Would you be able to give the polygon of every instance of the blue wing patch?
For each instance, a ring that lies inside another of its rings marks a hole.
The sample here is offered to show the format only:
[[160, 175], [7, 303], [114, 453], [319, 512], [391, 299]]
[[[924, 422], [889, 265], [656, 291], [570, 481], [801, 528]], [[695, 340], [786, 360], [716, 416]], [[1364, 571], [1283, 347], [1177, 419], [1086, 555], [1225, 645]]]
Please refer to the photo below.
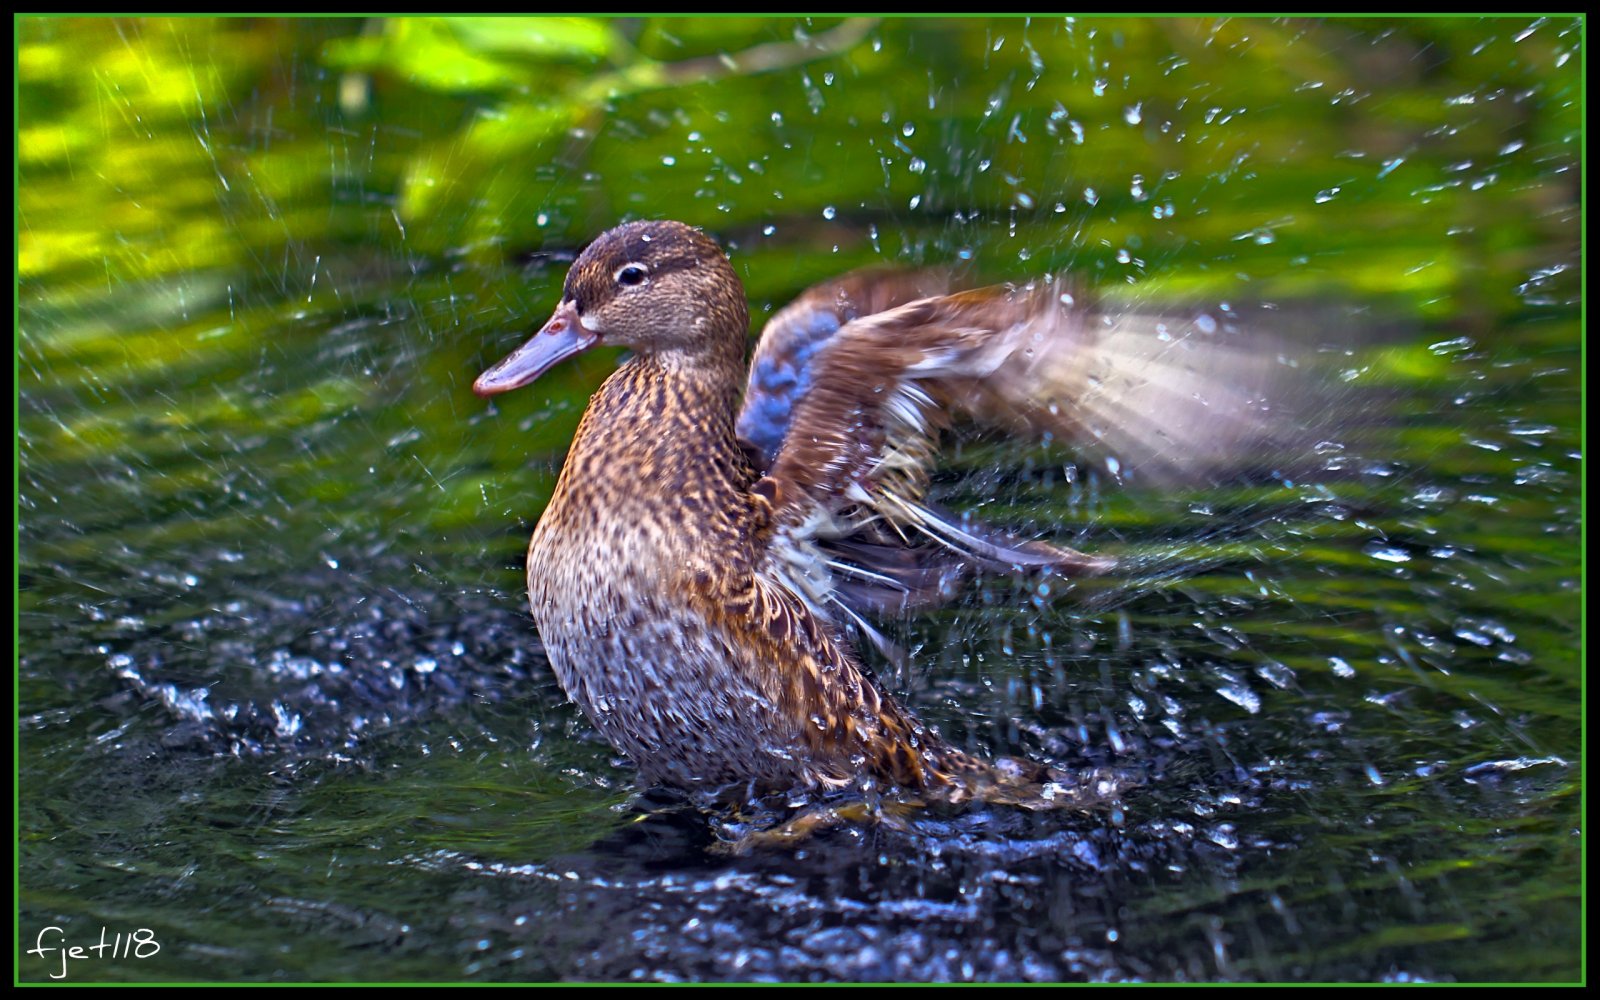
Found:
[[787, 432], [795, 405], [807, 392], [811, 383], [810, 363], [816, 354], [851, 316], [842, 317], [826, 310], [814, 310], [786, 322], [767, 337], [773, 341], [769, 349], [759, 353], [753, 365], [747, 393], [737, 424], [738, 434], [758, 448], [769, 463], [774, 458]]

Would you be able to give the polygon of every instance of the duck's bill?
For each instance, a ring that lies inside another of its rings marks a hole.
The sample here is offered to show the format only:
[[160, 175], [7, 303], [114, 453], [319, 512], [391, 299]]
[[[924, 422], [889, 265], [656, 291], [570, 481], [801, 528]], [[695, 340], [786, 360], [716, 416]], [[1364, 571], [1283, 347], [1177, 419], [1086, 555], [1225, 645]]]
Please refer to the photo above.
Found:
[[473, 391], [480, 396], [488, 396], [513, 390], [530, 384], [560, 362], [593, 347], [599, 340], [598, 334], [583, 328], [572, 301], [566, 301], [560, 305], [547, 323], [530, 339], [511, 354], [481, 374], [473, 385]]

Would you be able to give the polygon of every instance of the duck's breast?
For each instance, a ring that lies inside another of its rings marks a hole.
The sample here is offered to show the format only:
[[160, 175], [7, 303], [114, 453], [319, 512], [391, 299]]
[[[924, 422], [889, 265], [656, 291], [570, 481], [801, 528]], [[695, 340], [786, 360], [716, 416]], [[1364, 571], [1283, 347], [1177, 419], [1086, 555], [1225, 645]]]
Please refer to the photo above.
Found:
[[[741, 488], [712, 460], [687, 468], [663, 453], [625, 459], [603, 443], [579, 439], [530, 545], [527, 568], [531, 612], [560, 685], [611, 743], [639, 764], [643, 780], [690, 787], [752, 781], [773, 786], [806, 784], [808, 761], [796, 758], [797, 732], [771, 695], [771, 678], [709, 620], [691, 594], [709, 578], [732, 589], [752, 570], [750, 526]], [[630, 470], [625, 483], [614, 478], [619, 470]]]

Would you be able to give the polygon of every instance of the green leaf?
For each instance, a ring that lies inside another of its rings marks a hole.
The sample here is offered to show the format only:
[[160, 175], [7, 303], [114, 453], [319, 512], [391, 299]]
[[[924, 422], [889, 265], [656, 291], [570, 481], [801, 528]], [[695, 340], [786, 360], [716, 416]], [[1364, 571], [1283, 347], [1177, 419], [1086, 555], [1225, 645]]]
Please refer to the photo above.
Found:
[[624, 42], [605, 24], [592, 18], [570, 17], [523, 17], [507, 18], [480, 17], [449, 18], [443, 22], [462, 44], [473, 51], [550, 58], [564, 58], [592, 62], [611, 57], [624, 47]]
[[329, 64], [341, 69], [388, 73], [424, 88], [449, 93], [510, 89], [525, 84], [529, 78], [524, 68], [481, 55], [463, 44], [444, 22], [437, 18], [393, 19], [384, 21], [382, 35], [330, 41], [323, 55]]

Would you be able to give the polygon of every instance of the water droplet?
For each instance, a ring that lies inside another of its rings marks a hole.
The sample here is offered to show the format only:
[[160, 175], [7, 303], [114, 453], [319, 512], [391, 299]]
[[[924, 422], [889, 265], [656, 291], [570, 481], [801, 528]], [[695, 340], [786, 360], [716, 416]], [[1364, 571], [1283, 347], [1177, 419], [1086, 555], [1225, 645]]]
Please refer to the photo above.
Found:
[[1277, 688], [1282, 689], [1288, 689], [1296, 679], [1292, 668], [1280, 662], [1273, 661], [1259, 665], [1256, 670], [1256, 674]]
[[1363, 551], [1372, 558], [1391, 563], [1404, 563], [1410, 561], [1411, 555], [1403, 549], [1375, 542], [1368, 545]]
[[1252, 714], [1257, 714], [1260, 709], [1260, 697], [1242, 684], [1226, 684], [1217, 689], [1217, 693], [1227, 700], [1243, 708]]

